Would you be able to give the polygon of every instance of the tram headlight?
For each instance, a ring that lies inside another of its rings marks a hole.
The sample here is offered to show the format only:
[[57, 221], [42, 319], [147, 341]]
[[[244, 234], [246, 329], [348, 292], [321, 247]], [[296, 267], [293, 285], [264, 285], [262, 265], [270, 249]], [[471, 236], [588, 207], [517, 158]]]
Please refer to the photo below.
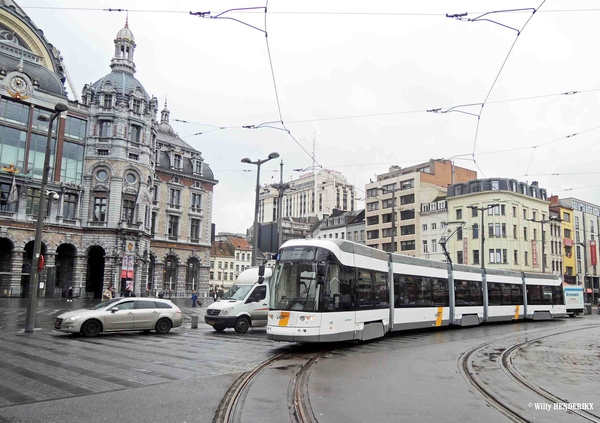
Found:
[[271, 313], [268, 314], [268, 319], [271, 320], [273, 319], [274, 315]]
[[314, 321], [316, 320], [316, 316], [300, 316], [299, 319], [301, 321]]
[[224, 309], [223, 309], [220, 314], [224, 316], [226, 316], [230, 314], [234, 307], [229, 307]]

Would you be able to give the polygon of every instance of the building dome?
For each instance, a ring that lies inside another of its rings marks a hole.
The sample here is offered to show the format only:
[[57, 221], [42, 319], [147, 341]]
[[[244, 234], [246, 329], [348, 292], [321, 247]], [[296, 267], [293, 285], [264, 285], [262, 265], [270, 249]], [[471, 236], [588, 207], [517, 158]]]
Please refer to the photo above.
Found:
[[141, 92], [146, 100], [150, 100], [150, 97], [139, 80], [136, 79], [131, 73], [122, 71], [114, 71], [92, 84], [91, 89], [94, 95], [98, 94], [106, 85], [110, 85], [116, 92], [117, 98], [124, 98], [130, 95], [136, 91]]
[[123, 28], [117, 33], [116, 40], [126, 40], [135, 43], [135, 39], [133, 34], [131, 30], [128, 28], [128, 24], [126, 23], [124, 28]]

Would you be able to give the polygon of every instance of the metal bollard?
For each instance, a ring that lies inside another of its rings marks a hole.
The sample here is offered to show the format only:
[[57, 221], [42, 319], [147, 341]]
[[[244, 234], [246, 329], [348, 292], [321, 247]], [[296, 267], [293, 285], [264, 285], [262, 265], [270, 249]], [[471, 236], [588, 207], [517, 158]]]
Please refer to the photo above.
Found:
[[196, 329], [198, 328], [198, 317], [197, 315], [193, 315], [192, 317], [191, 315], [191, 328]]

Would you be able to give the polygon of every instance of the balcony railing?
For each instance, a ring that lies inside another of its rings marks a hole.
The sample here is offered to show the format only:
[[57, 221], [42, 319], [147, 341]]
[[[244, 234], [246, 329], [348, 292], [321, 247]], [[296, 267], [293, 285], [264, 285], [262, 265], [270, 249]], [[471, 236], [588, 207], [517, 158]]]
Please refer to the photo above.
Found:
[[169, 203], [168, 206], [169, 208], [179, 210], [181, 209], [181, 205], [177, 204], [175, 204]]
[[169, 235], [168, 238], [168, 240], [172, 241], [176, 241], [178, 240], [178, 236], [173, 236]]

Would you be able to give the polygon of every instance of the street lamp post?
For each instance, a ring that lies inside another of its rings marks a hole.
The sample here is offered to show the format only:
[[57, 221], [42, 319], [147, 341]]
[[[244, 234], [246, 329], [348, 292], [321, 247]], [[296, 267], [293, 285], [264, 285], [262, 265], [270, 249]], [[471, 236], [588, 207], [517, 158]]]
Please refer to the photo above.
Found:
[[259, 196], [260, 186], [260, 166], [264, 163], [268, 161], [279, 157], [279, 153], [273, 152], [269, 154], [267, 159], [252, 161], [248, 158], [243, 158], [241, 161], [242, 163], [253, 164], [257, 165], [257, 177], [255, 199], [255, 210], [254, 214], [253, 235], [252, 257], [251, 264], [253, 267], [257, 265], [258, 237], [259, 228], [258, 223]]
[[282, 200], [284, 195], [284, 191], [290, 188], [290, 183], [283, 183], [283, 159], [280, 162], [280, 184], [274, 184], [273, 187], [278, 190], [278, 217], [277, 222], [278, 244], [277, 249], [279, 249], [283, 243], [282, 224]]
[[[583, 242], [576, 242], [576, 244], [582, 246], [583, 248], [584, 267], [583, 274], [583, 288], [585, 293], [587, 294], [587, 265], [587, 259], [586, 244]], [[593, 294], [593, 285], [592, 287], [592, 296]]]
[[54, 121], [63, 112], [68, 110], [68, 105], [61, 103], [57, 103], [51, 116], [41, 114], [37, 119], [49, 122], [47, 140], [40, 192], [39, 205], [32, 261], [30, 272], [29, 287], [29, 303], [26, 316], [25, 332], [30, 333], [34, 331], [37, 296], [38, 280], [39, 278], [38, 267], [41, 251], [42, 236], [46, 202], [46, 195], [50, 164], [50, 160], [52, 133], [52, 129]]
[[395, 194], [396, 192], [401, 190], [401, 188], [391, 189], [393, 190], [387, 190], [386, 188], [382, 187], [378, 187], [375, 189], [382, 191], [383, 194], [392, 194], [392, 215], [391, 242], [391, 252], [395, 253], [396, 252], [395, 243], [395, 238], [394, 234], [395, 230]]
[[544, 224], [556, 220], [560, 220], [558, 219], [554, 219], [551, 218], [547, 219], [538, 220], [530, 219], [525, 219], [532, 222], [540, 223], [541, 224], [541, 228], [542, 234], [541, 233], [542, 243], [542, 273], [545, 273], [545, 239]]
[[485, 271], [485, 253], [484, 249], [485, 239], [484, 213], [483, 212], [500, 205], [496, 203], [483, 207], [471, 206], [467, 206], [467, 208], [477, 210], [481, 212], [481, 252], [480, 256], [481, 262], [481, 267], [482, 271]]

